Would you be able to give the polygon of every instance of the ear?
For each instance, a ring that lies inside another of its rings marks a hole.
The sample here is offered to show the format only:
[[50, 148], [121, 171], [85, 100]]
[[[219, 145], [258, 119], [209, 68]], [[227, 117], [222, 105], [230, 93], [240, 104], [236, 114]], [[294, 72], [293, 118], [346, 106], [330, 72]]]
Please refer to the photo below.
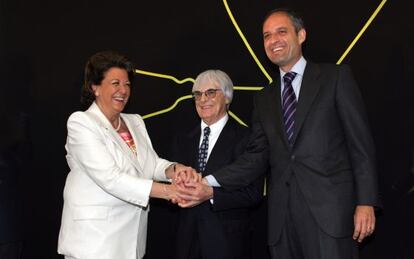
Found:
[[306, 39], [306, 33], [305, 29], [302, 28], [298, 33], [298, 35], [299, 43], [302, 44]]
[[91, 87], [95, 95], [95, 96], [99, 96], [98, 86], [94, 85], [91, 86]]

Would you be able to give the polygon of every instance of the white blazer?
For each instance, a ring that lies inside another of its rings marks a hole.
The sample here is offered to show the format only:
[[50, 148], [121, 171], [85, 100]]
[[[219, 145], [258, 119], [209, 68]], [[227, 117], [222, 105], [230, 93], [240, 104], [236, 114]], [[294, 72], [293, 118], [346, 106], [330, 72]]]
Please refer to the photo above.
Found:
[[158, 157], [154, 150], [142, 119], [139, 115], [127, 114], [120, 114], [135, 141], [137, 153], [136, 157], [94, 102], [86, 112], [75, 112], [69, 118], [67, 123], [68, 131], [66, 146], [67, 153], [66, 157], [70, 170], [66, 180], [64, 191], [64, 205], [58, 244], [58, 253], [80, 259], [131, 259], [142, 258], [145, 252], [149, 196], [153, 180], [166, 181], [165, 169], [172, 163]]

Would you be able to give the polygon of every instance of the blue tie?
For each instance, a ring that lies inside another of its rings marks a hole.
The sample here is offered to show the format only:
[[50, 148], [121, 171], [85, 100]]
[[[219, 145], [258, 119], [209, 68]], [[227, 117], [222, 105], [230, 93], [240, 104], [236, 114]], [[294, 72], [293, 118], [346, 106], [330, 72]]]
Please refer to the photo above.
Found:
[[292, 86], [292, 82], [296, 76], [296, 72], [288, 72], [283, 76], [284, 88], [282, 92], [282, 104], [284, 123], [287, 137], [290, 145], [293, 145], [293, 138], [295, 118], [294, 116], [295, 114], [297, 102], [295, 93]]
[[209, 139], [210, 129], [209, 127], [205, 127], [204, 130], [204, 134], [202, 142], [199, 148], [198, 157], [198, 171], [199, 173], [203, 173], [205, 169], [207, 161], [207, 157], [209, 144]]

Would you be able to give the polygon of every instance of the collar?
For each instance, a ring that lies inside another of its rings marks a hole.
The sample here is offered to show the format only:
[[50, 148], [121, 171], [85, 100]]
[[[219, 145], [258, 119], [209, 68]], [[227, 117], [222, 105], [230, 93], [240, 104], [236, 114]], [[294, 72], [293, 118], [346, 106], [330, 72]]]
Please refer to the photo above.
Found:
[[221, 119], [214, 123], [209, 126], [204, 121], [201, 121], [201, 132], [204, 132], [204, 128], [208, 126], [210, 127], [210, 135], [216, 135], [217, 132], [220, 133], [222, 129], [223, 129], [229, 118], [229, 117], [227, 113]]
[[[290, 72], [294, 72], [302, 77], [303, 77], [304, 72], [307, 62], [302, 55], [301, 57], [295, 64], [292, 68]], [[285, 74], [287, 73], [285, 72], [280, 69], [280, 75], [282, 79]]]
[[[93, 114], [98, 117], [101, 124], [101, 125], [107, 129], [111, 128], [112, 130], [113, 128], [110, 122], [100, 109], [96, 102], [94, 101], [88, 109], [87, 112], [89, 112]], [[122, 115], [122, 113], [120, 113], [121, 118], [124, 119], [124, 118]]]

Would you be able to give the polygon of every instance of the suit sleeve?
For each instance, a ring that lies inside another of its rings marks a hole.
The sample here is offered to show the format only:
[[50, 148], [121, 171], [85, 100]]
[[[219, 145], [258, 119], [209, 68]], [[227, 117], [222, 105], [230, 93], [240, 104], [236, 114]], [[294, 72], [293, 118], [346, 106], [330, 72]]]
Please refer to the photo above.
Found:
[[264, 177], [260, 177], [253, 182], [253, 183], [246, 187], [231, 191], [221, 188], [214, 187], [214, 202], [212, 206], [214, 211], [219, 211], [231, 209], [252, 207], [259, 204], [263, 197], [264, 185]]
[[[257, 178], [254, 182], [245, 187], [235, 190], [230, 191], [223, 188], [214, 188], [214, 202], [211, 208], [215, 211], [220, 211], [224, 210], [242, 208], [246, 208], [255, 206], [259, 204], [263, 197], [264, 185], [264, 176]], [[248, 140], [250, 130], [243, 131], [243, 137], [238, 135], [237, 139], [241, 139], [234, 148], [233, 152], [233, 156], [236, 158], [245, 150]]]
[[114, 159], [106, 147], [104, 139], [100, 134], [95, 123], [91, 122], [89, 118], [84, 113], [74, 113], [69, 119], [67, 124], [68, 128], [68, 134], [66, 147], [68, 151], [67, 159], [70, 168], [79, 167], [81, 171], [88, 175], [95, 183], [108, 193], [122, 200], [145, 207], [148, 204], [149, 196], [153, 181], [150, 179], [139, 178], [125, 172], [123, 168], [118, 167]]
[[356, 187], [356, 201], [357, 205], [362, 205], [381, 206], [379, 200], [375, 156], [375, 149], [368, 123], [368, 119], [365, 110], [363, 101], [358, 87], [348, 66], [340, 66], [338, 72], [338, 84], [336, 96], [337, 107], [340, 119], [343, 127], [353, 171]]
[[212, 174], [221, 186], [226, 190], [235, 190], [239, 188], [247, 186], [258, 178], [265, 174], [268, 164], [268, 142], [260, 120], [257, 104], [257, 95], [254, 101], [254, 106], [251, 130], [251, 133], [245, 150], [238, 158], [235, 162], [213, 173]]

